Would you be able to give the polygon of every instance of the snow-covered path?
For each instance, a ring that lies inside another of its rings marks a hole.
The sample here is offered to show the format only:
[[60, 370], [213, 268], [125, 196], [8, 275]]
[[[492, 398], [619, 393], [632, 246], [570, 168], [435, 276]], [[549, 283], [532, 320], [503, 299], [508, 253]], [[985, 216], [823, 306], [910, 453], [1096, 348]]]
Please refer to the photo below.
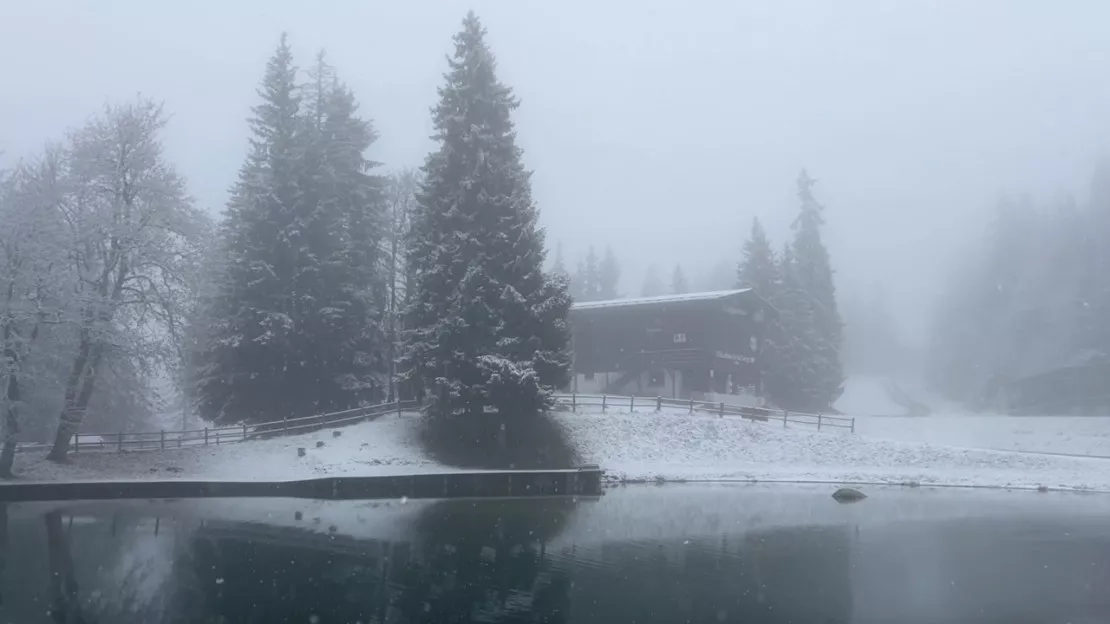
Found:
[[[735, 480], [875, 483], [1077, 489], [1110, 491], [1110, 460], [1055, 456], [970, 448], [909, 439], [883, 439], [881, 425], [858, 427], [859, 434], [838, 431], [820, 431], [706, 415], [612, 412], [583, 414], [559, 413], [554, 415], [585, 463], [598, 463], [616, 480]], [[332, 429], [294, 437], [161, 452], [82, 454], [66, 467], [44, 461], [39, 454], [19, 454], [16, 469], [26, 480], [127, 479], [167, 479], [283, 480], [334, 475], [364, 475], [455, 471], [426, 457], [416, 440], [417, 416], [389, 417], [344, 428], [340, 437], [332, 437]], [[884, 436], [926, 437], [928, 417], [874, 419], [878, 422], [921, 421], [921, 430], [891, 425]], [[306, 457], [297, 457], [297, 447], [306, 447]]]

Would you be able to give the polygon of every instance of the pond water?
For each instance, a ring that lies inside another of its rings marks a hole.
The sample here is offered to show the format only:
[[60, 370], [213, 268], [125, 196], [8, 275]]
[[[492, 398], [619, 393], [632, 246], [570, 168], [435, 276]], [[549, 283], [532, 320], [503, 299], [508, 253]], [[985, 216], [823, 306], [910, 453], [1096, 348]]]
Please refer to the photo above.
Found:
[[184, 622], [334, 623], [409, 622], [552, 622], [609, 624], [623, 622], [867, 623], [1110, 622], [1110, 496], [988, 491], [869, 489], [869, 499], [841, 505], [829, 496], [833, 488], [812, 486], [672, 485], [629, 487], [608, 491], [603, 497], [371, 502], [255, 499], [9, 503], [2, 507], [0, 553], [0, 623], [66, 622], [133, 623]]

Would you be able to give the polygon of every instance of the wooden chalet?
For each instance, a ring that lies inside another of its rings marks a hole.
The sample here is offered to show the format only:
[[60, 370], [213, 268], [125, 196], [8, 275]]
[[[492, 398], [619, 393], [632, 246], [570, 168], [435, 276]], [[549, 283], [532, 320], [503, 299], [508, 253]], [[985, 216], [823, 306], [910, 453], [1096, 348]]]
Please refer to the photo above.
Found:
[[747, 393], [761, 395], [761, 350], [763, 346], [765, 319], [775, 310], [749, 288], [663, 296], [574, 303], [570, 314], [574, 355], [574, 373], [571, 392], [713, 400], [713, 395]]

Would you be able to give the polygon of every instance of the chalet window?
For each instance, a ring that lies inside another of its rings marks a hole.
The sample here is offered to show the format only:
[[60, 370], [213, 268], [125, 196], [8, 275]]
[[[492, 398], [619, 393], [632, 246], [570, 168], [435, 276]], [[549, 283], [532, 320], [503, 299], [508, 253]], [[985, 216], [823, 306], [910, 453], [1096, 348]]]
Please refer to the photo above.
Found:
[[677, 333], [673, 335], [673, 343], [678, 344], [686, 343], [687, 341], [686, 335], [683, 333]]
[[588, 373], [584, 373], [584, 379], [587, 381], [593, 381], [594, 379], [594, 373], [592, 372], [586, 372]]
[[651, 370], [649, 378], [649, 387], [660, 387], [665, 385], [665, 375], [664, 371], [660, 370]]

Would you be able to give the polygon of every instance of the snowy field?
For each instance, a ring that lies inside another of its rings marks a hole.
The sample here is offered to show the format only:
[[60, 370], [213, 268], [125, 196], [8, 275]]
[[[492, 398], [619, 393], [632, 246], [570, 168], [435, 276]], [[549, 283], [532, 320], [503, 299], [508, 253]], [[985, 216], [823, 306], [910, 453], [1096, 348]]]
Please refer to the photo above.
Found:
[[[1011, 416], [996, 414], [969, 414], [933, 396], [919, 386], [904, 380], [900, 382], [873, 376], [853, 376], [846, 381], [844, 393], [835, 405], [844, 414], [856, 417], [856, 430], [858, 434], [877, 439], [983, 449], [1074, 455], [1110, 457], [1110, 417], [1040, 416]], [[891, 388], [930, 408], [928, 416], [906, 416], [908, 410], [895, 400]]]
[[967, 415], [935, 415], [926, 417], [857, 417], [856, 425], [858, 434], [881, 439], [987, 449], [1110, 457], [1110, 417]]
[[[1033, 488], [1040, 487], [1110, 491], [1110, 460], [963, 448], [922, 440], [893, 440], [891, 431], [913, 438], [911, 429], [897, 425], [882, 430], [869, 419], [859, 433], [820, 431], [704, 415], [607, 412], [554, 415], [586, 463], [599, 463], [614, 480], [727, 480], [985, 486]], [[416, 440], [417, 416], [389, 417], [344, 428], [337, 439], [327, 430], [302, 436], [162, 452], [92, 453], [75, 456], [71, 465], [61, 466], [45, 461], [40, 454], [20, 453], [15, 467], [25, 480], [154, 479], [283, 480], [338, 475], [365, 475], [453, 471], [425, 457]], [[928, 421], [932, 417], [873, 419], [877, 422]], [[307, 457], [297, 457], [296, 448], [306, 447]], [[1029, 421], [996, 417], [1003, 421]]]

